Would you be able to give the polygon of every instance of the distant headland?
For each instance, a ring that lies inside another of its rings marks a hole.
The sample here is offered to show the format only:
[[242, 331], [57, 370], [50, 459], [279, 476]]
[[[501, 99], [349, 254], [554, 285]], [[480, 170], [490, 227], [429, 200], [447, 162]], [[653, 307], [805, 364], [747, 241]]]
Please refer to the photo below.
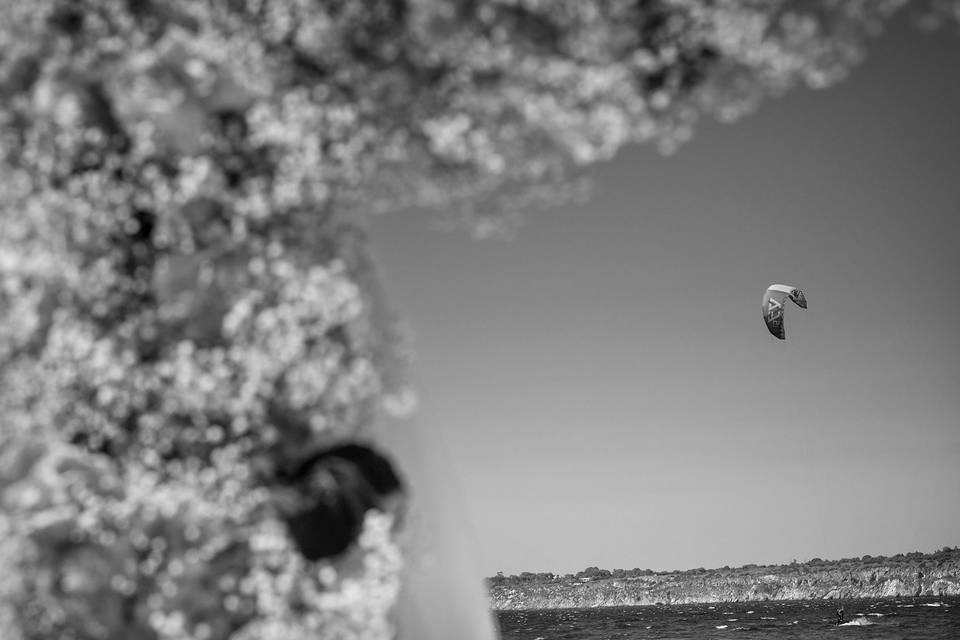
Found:
[[775, 600], [939, 596], [960, 595], [960, 547], [945, 547], [933, 553], [914, 552], [892, 556], [867, 556], [834, 560], [813, 559], [807, 562], [781, 565], [749, 565], [711, 569], [698, 568], [684, 571], [608, 570], [592, 567], [575, 574], [529, 573], [506, 576], [501, 573], [488, 579], [491, 603], [494, 609], [536, 609]]

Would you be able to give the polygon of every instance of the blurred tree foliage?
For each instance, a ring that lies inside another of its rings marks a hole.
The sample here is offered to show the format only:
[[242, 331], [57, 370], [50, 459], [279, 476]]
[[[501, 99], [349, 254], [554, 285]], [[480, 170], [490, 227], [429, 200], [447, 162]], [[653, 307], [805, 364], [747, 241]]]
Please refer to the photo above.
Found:
[[[0, 386], [0, 501], [0, 626], [5, 640], [52, 638], [167, 639], [390, 638], [400, 559], [390, 515], [371, 513], [354, 551], [334, 563], [308, 563], [294, 551], [278, 516], [276, 477], [313, 450], [362, 435], [381, 407], [402, 412], [414, 406], [404, 375], [408, 348], [383, 296], [367, 240], [366, 216], [411, 207], [431, 207], [482, 237], [503, 229], [518, 211], [583, 195], [579, 167], [610, 158], [626, 143], [650, 142], [671, 153], [705, 114], [729, 122], [753, 110], [761, 99], [799, 84], [821, 88], [840, 80], [862, 56], [864, 39], [906, 3], [902, 0], [790, 2], [661, 0], [0, 0]], [[936, 2], [927, 21], [956, 15], [955, 2]]]

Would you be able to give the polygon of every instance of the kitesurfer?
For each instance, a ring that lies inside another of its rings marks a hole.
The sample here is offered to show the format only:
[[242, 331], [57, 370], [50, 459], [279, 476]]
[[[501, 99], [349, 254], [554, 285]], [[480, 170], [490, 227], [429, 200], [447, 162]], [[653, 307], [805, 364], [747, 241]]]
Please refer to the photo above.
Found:
[[837, 626], [843, 624], [845, 616], [843, 607], [842, 602], [840, 602], [836, 611], [837, 617]]

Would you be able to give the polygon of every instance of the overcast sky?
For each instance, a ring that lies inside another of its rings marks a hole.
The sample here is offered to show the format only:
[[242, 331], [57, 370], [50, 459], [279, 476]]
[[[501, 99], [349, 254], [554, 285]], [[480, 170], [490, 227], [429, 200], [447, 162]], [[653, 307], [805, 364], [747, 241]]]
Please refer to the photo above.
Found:
[[[512, 241], [474, 241], [465, 235], [429, 231], [427, 215], [408, 213], [377, 219], [373, 229], [388, 293], [415, 333], [421, 407], [414, 421], [431, 453], [441, 457], [475, 538], [482, 572], [575, 571], [588, 567], [674, 569], [926, 551], [960, 544], [960, 95], [960, 36], [948, 30], [926, 35], [903, 24], [872, 45], [870, 57], [845, 83], [825, 91], [801, 91], [764, 103], [758, 113], [734, 125], [703, 124], [692, 141], [671, 158], [645, 147], [631, 148], [591, 172], [596, 190], [587, 204], [530, 213], [526, 225]], [[776, 281], [804, 289], [810, 309], [787, 308], [785, 343], [766, 333], [759, 303], [766, 286]]]

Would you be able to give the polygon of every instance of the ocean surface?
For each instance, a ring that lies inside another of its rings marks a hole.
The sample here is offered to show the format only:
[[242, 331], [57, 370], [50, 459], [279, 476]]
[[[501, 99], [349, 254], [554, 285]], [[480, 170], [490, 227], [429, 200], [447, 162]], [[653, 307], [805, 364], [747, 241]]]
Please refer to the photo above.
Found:
[[891, 640], [960, 640], [960, 597], [857, 599], [843, 601], [847, 625], [836, 626], [836, 601], [820, 600], [756, 602], [520, 611], [499, 611], [498, 616], [503, 640], [599, 640], [668, 639], [673, 640], [728, 639], [758, 640], [817, 639], [844, 640], [850, 639]]

